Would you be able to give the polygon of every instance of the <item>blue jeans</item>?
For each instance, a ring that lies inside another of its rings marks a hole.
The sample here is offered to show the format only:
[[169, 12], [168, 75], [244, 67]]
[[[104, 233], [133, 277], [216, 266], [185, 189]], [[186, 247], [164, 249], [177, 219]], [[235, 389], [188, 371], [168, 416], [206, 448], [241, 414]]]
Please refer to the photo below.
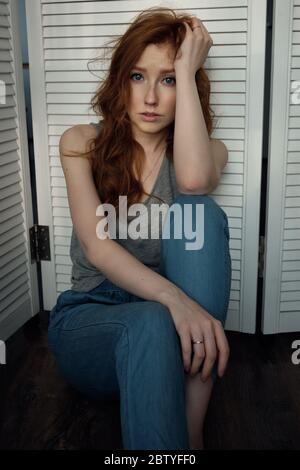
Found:
[[[71, 385], [88, 397], [104, 400], [119, 399], [123, 445], [124, 449], [165, 450], [189, 449], [185, 401], [185, 376], [180, 339], [168, 308], [159, 302], [146, 300], [129, 293], [106, 279], [102, 284], [87, 292], [65, 291], [60, 294], [56, 304], [49, 314], [48, 343], [62, 374]], [[172, 238], [174, 221], [171, 216], [171, 238], [161, 238], [160, 273], [178, 286], [212, 315], [220, 320], [224, 326], [228, 308], [231, 280], [231, 261], [229, 249], [229, 233], [227, 216], [212, 198], [206, 195], [189, 195], [180, 193], [173, 202], [181, 205], [192, 204], [192, 218], [196, 204], [204, 204], [204, 244], [202, 249], [187, 251], [185, 247], [186, 238]], [[213, 381], [217, 378], [217, 362], [212, 369]]]

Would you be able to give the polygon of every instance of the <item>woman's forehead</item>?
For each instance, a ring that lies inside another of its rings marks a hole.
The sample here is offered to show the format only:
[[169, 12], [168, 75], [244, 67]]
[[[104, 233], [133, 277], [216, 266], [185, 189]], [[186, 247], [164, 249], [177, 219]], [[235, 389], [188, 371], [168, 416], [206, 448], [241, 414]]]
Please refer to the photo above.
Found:
[[149, 44], [144, 50], [136, 64], [136, 66], [144, 67], [148, 64], [160, 62], [163, 68], [169, 69], [168, 68], [172, 69], [174, 60], [174, 48], [170, 45], [163, 45]]

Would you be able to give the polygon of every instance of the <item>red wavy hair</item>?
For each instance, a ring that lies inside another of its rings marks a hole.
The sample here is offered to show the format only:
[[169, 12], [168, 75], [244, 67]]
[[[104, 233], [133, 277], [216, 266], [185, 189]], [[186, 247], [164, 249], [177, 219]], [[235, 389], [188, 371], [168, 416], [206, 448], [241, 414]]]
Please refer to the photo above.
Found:
[[[141, 182], [142, 171], [145, 154], [142, 146], [132, 136], [130, 120], [127, 112], [130, 96], [130, 72], [134, 67], [146, 47], [150, 44], [167, 44], [173, 47], [175, 57], [185, 36], [184, 20], [191, 26], [192, 17], [185, 13], [177, 13], [173, 9], [165, 7], [153, 7], [141, 12], [131, 24], [125, 34], [105, 44], [114, 44], [110, 65], [107, 76], [101, 83], [91, 101], [91, 107], [97, 116], [102, 116], [102, 129], [95, 139], [91, 139], [87, 152], [81, 155], [89, 158], [91, 162], [94, 180], [101, 202], [113, 204], [118, 214], [119, 208], [119, 195], [127, 195], [127, 206], [140, 201], [142, 194], [151, 195], [145, 191]], [[210, 82], [202, 66], [196, 73], [195, 78], [208, 134], [212, 134], [212, 118], [214, 114], [210, 107]], [[173, 162], [173, 147], [174, 121], [169, 127], [166, 157]], [[134, 175], [132, 168], [136, 168], [138, 179]]]

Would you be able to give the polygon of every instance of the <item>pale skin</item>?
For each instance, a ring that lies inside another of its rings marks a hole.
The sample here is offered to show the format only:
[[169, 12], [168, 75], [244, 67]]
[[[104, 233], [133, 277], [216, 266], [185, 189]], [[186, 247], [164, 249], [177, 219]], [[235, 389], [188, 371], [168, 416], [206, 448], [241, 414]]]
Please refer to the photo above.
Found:
[[[207, 133], [201, 106], [199, 102], [194, 78], [196, 72], [202, 65], [212, 44], [212, 40], [203, 24], [198, 18], [194, 17], [190, 26], [186, 23], [187, 34], [180, 50], [181, 56], [174, 59], [171, 48], [165, 45], [149, 45], [144, 51], [134, 69], [131, 70], [131, 98], [128, 114], [131, 120], [134, 138], [143, 146], [146, 156], [144, 174], [149, 172], [165, 144], [168, 126], [175, 118], [174, 151], [174, 164], [179, 190], [188, 193], [196, 193], [201, 188], [210, 192], [218, 185], [221, 173], [227, 161], [227, 149], [221, 141], [210, 139]], [[218, 372], [220, 377], [224, 374], [229, 354], [229, 347], [222, 327], [219, 322], [212, 321], [211, 316], [202, 309], [203, 315], [195, 314], [195, 306], [189, 305], [191, 315], [186, 314], [186, 319], [182, 318], [182, 303], [179, 308], [174, 304], [169, 307], [181, 340], [185, 368], [190, 370], [186, 375], [186, 410], [190, 445], [190, 449], [203, 449], [203, 425], [213, 386], [210, 372], [219, 352]], [[161, 114], [160, 118], [154, 124], [140, 120], [140, 114], [147, 111]], [[191, 338], [205, 339], [205, 344], [193, 344], [194, 357], [191, 365]], [[149, 191], [157, 175], [157, 166], [145, 189]], [[201, 375], [198, 370], [204, 360], [204, 366]], [[201, 180], [193, 175], [205, 175]], [[162, 74], [161, 68], [170, 71]], [[188, 175], [187, 168], [191, 171]], [[183, 161], [181, 155], [185, 156]]]

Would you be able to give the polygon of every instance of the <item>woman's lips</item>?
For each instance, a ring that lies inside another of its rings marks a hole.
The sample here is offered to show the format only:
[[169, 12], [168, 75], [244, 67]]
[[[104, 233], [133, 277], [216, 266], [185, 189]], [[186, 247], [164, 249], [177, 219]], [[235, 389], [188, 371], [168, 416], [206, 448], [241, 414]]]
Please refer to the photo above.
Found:
[[157, 120], [161, 117], [158, 115], [153, 115], [141, 114], [142, 120], [149, 122], [152, 122]]

